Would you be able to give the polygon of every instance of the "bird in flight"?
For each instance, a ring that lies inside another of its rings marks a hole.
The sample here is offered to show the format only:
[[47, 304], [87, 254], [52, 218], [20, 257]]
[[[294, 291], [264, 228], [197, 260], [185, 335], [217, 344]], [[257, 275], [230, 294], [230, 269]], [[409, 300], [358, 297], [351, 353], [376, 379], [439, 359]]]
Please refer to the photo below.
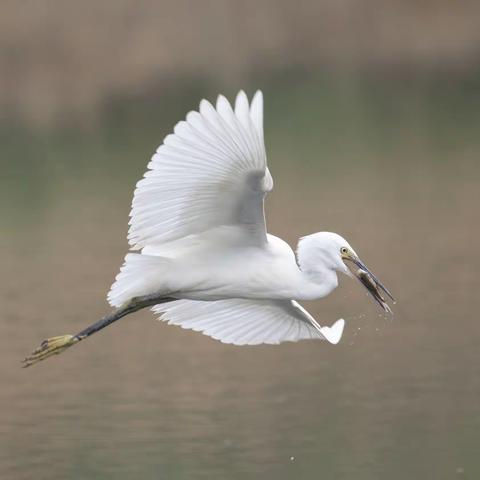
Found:
[[232, 106], [224, 96], [219, 96], [215, 106], [205, 100], [201, 101], [199, 110], [190, 112], [164, 140], [151, 159], [144, 177], [136, 184], [130, 216], [128, 239], [131, 248], [107, 296], [114, 311], [75, 335], [63, 335], [46, 339], [22, 364], [28, 366], [63, 351], [128, 314], [149, 307], [168, 323], [201, 332], [222, 342], [238, 345], [272, 344], [305, 339], [320, 339], [335, 344], [341, 339], [345, 321], [340, 319], [330, 326], [322, 326], [298, 302], [323, 298], [338, 286], [338, 272], [358, 279], [384, 311], [392, 312], [382, 295], [393, 296], [366, 266], [346, 240], [336, 233], [318, 232], [299, 239], [296, 255], [286, 241], [267, 233], [264, 214], [264, 198], [274, 185], [267, 165], [263, 128], [263, 95], [258, 90], [250, 103], [245, 93], [240, 90]]

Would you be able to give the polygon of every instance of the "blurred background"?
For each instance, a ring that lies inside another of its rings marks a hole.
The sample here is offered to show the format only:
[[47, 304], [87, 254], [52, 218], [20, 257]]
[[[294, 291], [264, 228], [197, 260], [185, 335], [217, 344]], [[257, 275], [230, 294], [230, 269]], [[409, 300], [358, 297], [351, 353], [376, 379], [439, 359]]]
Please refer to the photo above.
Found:
[[[478, 233], [480, 126], [480, 3], [476, 1], [334, 0], [291, 2], [286, 0], [146, 1], [6, 1], [0, 7], [0, 218], [1, 308], [0, 477], [5, 479], [58, 478], [175, 479], [206, 478], [339, 479], [480, 478], [480, 402], [478, 302]], [[126, 231], [132, 192], [152, 153], [179, 120], [203, 98], [214, 100], [219, 92], [232, 98], [241, 87], [251, 96], [258, 87], [264, 91], [267, 152], [276, 187], [267, 200], [268, 230], [296, 246], [297, 237], [323, 229], [343, 234], [398, 298], [393, 319], [385, 318], [357, 284], [346, 278], [329, 298], [306, 305], [322, 325], [343, 317], [347, 322], [344, 339], [335, 347], [318, 342], [239, 348], [157, 322], [148, 311], [127, 318], [62, 356], [21, 371], [20, 360], [46, 336], [76, 332], [108, 312], [105, 296], [127, 250]]]

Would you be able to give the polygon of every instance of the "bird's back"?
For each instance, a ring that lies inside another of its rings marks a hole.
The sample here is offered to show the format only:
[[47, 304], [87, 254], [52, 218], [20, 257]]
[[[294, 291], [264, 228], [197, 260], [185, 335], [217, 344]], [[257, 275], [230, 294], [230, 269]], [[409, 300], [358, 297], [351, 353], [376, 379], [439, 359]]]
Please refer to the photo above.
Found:
[[[165, 244], [146, 246], [141, 253], [131, 253], [127, 255], [124, 267], [118, 276], [109, 295], [109, 299], [113, 305], [117, 306], [132, 297], [161, 291], [168, 295], [174, 295], [178, 298], [187, 298], [199, 300], [214, 300], [224, 298], [295, 298], [295, 287], [301, 274], [296, 263], [294, 254], [290, 246], [279, 238], [272, 235], [267, 236], [267, 243], [263, 246], [249, 244], [240, 237], [246, 233], [235, 227], [221, 227], [201, 234], [193, 235]], [[129, 284], [134, 279], [142, 279], [130, 288]]]

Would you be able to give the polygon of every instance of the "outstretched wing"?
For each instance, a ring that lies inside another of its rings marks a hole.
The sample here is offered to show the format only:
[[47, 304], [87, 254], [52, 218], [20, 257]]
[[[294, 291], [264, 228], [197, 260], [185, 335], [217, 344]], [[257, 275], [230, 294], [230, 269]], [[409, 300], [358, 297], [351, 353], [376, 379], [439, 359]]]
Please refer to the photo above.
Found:
[[298, 341], [304, 339], [322, 339], [334, 344], [338, 343], [343, 333], [344, 319], [337, 320], [331, 327], [321, 327], [309, 313], [295, 301], [281, 300], [263, 300], [231, 299], [208, 302], [182, 299], [153, 307], [153, 312], [161, 314], [161, 319], [171, 324], [198, 331], [222, 342], [238, 345], [277, 344], [287, 341]]
[[246, 94], [242, 91], [237, 95], [234, 110], [224, 96], [219, 96], [215, 109], [207, 100], [201, 100], [199, 112], [190, 112], [185, 119], [175, 126], [174, 133], [167, 136], [152, 158], [143, 179], [138, 182], [133, 198], [128, 239], [133, 249], [140, 249], [146, 246], [175, 240], [188, 235], [200, 233], [224, 225], [234, 225], [246, 230], [252, 243], [261, 244], [266, 243], [266, 231], [263, 204], [265, 194], [273, 188], [273, 182], [266, 165], [266, 156], [263, 135], [263, 98], [260, 90], [256, 93], [250, 106]]

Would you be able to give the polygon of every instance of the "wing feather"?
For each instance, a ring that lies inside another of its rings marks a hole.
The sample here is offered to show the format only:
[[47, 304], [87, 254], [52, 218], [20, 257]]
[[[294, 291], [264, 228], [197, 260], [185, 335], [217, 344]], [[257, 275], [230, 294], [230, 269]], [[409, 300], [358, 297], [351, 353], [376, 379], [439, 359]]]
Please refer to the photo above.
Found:
[[256, 93], [250, 106], [246, 95], [242, 90], [236, 97], [234, 110], [225, 97], [219, 95], [215, 108], [206, 100], [201, 100], [199, 112], [191, 112], [175, 126], [174, 133], [167, 136], [148, 164], [148, 170], [137, 184], [133, 198], [128, 239], [133, 249], [140, 249], [152, 244], [159, 244], [226, 225], [239, 227], [245, 230], [253, 243], [262, 244], [266, 243], [266, 232], [263, 203], [265, 194], [272, 189], [273, 183], [266, 164], [266, 155], [263, 140], [263, 102], [261, 92]]
[[213, 301], [208, 302], [182, 299], [153, 307], [153, 312], [161, 314], [161, 319], [175, 325], [201, 332], [224, 343], [240, 345], [271, 344], [276, 344], [287, 341], [298, 341], [304, 339], [324, 339], [334, 344], [338, 343], [343, 333], [344, 323], [343, 319], [339, 320], [331, 327], [321, 327], [306, 310], [295, 301], [279, 300], [260, 300], [232, 299]]

